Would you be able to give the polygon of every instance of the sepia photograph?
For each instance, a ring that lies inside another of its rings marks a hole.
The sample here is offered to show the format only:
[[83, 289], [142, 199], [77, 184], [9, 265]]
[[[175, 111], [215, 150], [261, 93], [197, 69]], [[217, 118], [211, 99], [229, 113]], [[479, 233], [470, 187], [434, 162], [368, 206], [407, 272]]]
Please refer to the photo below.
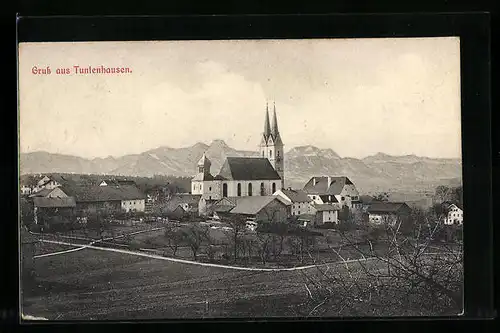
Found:
[[459, 37], [352, 38], [81, 42], [21, 42], [18, 46], [18, 88], [20, 316], [25, 320], [120, 320], [230, 318], [321, 318], [463, 316], [463, 202], [460, 45]]

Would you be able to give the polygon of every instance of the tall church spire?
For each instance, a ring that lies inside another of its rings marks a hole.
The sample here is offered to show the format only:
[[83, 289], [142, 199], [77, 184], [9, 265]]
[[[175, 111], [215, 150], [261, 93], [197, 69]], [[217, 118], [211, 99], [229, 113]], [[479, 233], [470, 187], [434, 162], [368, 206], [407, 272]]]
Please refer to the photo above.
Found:
[[277, 118], [276, 114], [276, 110], [275, 101], [273, 104], [273, 120], [271, 133], [275, 142], [275, 143], [279, 144], [283, 144], [282, 143], [279, 132]]
[[266, 102], [266, 114], [265, 119], [264, 132], [263, 134], [266, 141], [271, 133], [271, 129], [270, 125], [269, 118], [268, 104]]

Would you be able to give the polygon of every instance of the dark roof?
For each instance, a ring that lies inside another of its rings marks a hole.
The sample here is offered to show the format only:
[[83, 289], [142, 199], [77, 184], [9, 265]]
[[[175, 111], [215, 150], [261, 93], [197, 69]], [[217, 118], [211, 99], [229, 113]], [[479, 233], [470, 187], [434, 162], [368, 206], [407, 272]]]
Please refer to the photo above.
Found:
[[373, 197], [368, 195], [361, 195], [359, 199], [361, 199], [358, 201], [360, 201], [364, 204], [368, 204], [372, 202], [373, 201]]
[[98, 182], [97, 186], [98, 185], [104, 181], [105, 181], [108, 186], [111, 185], [136, 185], [135, 181], [131, 180], [121, 179], [111, 178], [107, 178], [109, 179], [102, 179]]
[[444, 202], [443, 205], [445, 209], [450, 209], [452, 205], [453, 205], [462, 210], [463, 210], [463, 206], [462, 208], [461, 205], [454, 203], [448, 202]]
[[284, 204], [281, 200], [274, 196], [249, 196], [245, 197], [238, 197], [236, 201], [236, 205], [229, 213], [236, 214], [255, 215], [263, 209], [273, 201], [276, 200]]
[[53, 189], [50, 189], [44, 188], [32, 194], [28, 197], [45, 197], [53, 191]]
[[410, 208], [406, 203], [402, 202], [372, 202], [368, 208], [368, 212], [371, 213], [395, 213], [400, 211], [404, 209], [410, 209]]
[[[340, 194], [345, 185], [353, 185], [349, 178], [345, 176], [337, 177], [330, 177], [330, 184], [328, 184], [328, 176], [322, 176], [318, 177], [313, 177], [308, 181], [304, 187], [304, 191], [309, 194], [317, 194], [338, 195]], [[313, 183], [315, 179], [316, 183]]]
[[176, 195], [172, 195], [171, 199], [169, 201], [175, 202], [181, 204], [185, 203], [192, 204], [198, 204], [202, 196], [201, 195], [187, 194], [174, 194]]
[[33, 199], [34, 205], [37, 207], [48, 208], [60, 208], [75, 207], [76, 205], [75, 199], [73, 197], [57, 198], [52, 198], [36, 197]]
[[207, 172], [202, 174], [200, 173], [196, 175], [191, 179], [194, 181], [209, 181], [214, 180], [214, 177], [209, 173]]
[[74, 197], [77, 202], [100, 202], [113, 201], [130, 200], [145, 199], [145, 194], [140, 191], [135, 185], [111, 186], [63, 186], [63, 191], [69, 195]]
[[177, 206], [185, 204], [187, 204], [191, 206], [197, 207], [201, 198], [201, 195], [183, 194], [176, 194], [171, 196], [169, 200], [166, 202], [166, 206], [167, 210], [171, 210], [171, 211], [175, 210]]
[[221, 169], [218, 176], [228, 180], [280, 180], [280, 177], [267, 158], [245, 157], [227, 157], [226, 160]]
[[311, 202], [312, 200], [307, 194], [307, 193], [302, 190], [298, 190], [286, 189], [282, 190], [281, 191], [293, 202]]
[[316, 217], [312, 214], [302, 214], [298, 216], [298, 220], [305, 220], [310, 221]]
[[327, 194], [329, 195], [319, 195], [323, 202], [338, 203], [338, 201], [336, 197], [332, 194]]
[[330, 204], [314, 204], [313, 207], [318, 211], [332, 211], [339, 210], [339, 208], [334, 206]]

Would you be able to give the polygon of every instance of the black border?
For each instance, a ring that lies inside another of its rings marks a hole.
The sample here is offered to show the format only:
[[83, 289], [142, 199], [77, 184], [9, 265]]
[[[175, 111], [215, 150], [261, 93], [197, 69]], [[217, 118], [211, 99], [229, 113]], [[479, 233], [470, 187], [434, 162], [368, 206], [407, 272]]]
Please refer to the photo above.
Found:
[[[417, 37], [456, 36], [461, 37], [462, 124], [464, 193], [464, 204], [469, 212], [474, 212], [474, 224], [464, 225], [465, 261], [465, 316], [454, 320], [465, 323], [467, 318], [493, 318], [492, 235], [491, 151], [490, 95], [490, 16], [486, 13], [440, 13], [436, 14], [386, 14], [326, 15], [278, 15], [212, 16], [126, 17], [122, 16], [102, 17], [17, 17], [18, 37], [20, 42], [61, 41], [156, 40], [280, 38], [294, 38]], [[417, 321], [425, 323], [422, 319], [408, 318], [408, 321], [390, 319], [401, 328]], [[10, 272], [18, 272], [17, 256], [9, 260]], [[10, 193], [17, 193], [17, 170], [13, 171], [13, 180], [8, 183], [14, 185]], [[17, 291], [13, 289], [15, 306], [10, 306], [12, 312], [17, 312], [18, 306]], [[360, 329], [374, 319], [368, 318], [356, 323]], [[284, 318], [280, 320], [303, 326], [310, 324]], [[380, 320], [369, 323], [371, 329], [379, 328]], [[50, 330], [60, 327], [67, 329], [66, 325], [51, 324]], [[13, 160], [17, 162], [17, 129], [16, 125], [16, 146]], [[17, 238], [14, 239], [11, 249], [17, 252]], [[320, 320], [318, 326], [322, 327], [331, 320]], [[7, 232], [12, 235], [16, 228], [9, 225]], [[16, 198], [10, 207], [18, 207]], [[13, 115], [13, 124], [17, 124], [17, 116]], [[439, 318], [427, 318], [434, 321]]]

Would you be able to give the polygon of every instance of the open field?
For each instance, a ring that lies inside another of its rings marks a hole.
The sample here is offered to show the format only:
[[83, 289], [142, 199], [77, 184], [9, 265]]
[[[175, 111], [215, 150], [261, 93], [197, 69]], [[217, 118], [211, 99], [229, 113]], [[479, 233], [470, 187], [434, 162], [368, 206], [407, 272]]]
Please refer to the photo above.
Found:
[[[174, 318], [212, 316], [250, 316], [260, 313], [251, 307], [237, 304], [253, 299], [257, 306], [263, 307], [260, 315], [294, 315], [293, 311], [286, 309], [294, 303], [308, 301], [300, 277], [296, 272], [245, 272], [215, 268], [172, 263], [150, 259], [86, 249], [65, 255], [38, 259], [35, 263], [39, 287], [36, 291], [30, 292], [26, 291], [24, 313], [54, 319], [117, 319], [140, 318]], [[292, 299], [292, 304], [284, 304], [279, 307], [270, 305], [287, 295]], [[205, 300], [209, 302], [207, 314], [205, 311]], [[293, 296], [300, 288], [302, 295]]]
[[[317, 268], [312, 268], [301, 271], [281, 271], [277, 272], [245, 271], [216, 267], [207, 267], [196, 264], [186, 264], [142, 257], [131, 254], [116, 253], [91, 249], [84, 249], [79, 251], [48, 257], [43, 257], [35, 259], [35, 268], [37, 279], [37, 287], [23, 285], [23, 314], [61, 320], [94, 319], [166, 319], [171, 318], [307, 316], [320, 300], [309, 279], [321, 277]], [[376, 309], [371, 303], [360, 303], [355, 306], [356, 312], [343, 311], [342, 316], [357, 315], [371, 315]], [[322, 268], [345, 276], [349, 276], [343, 264], [331, 264]], [[378, 271], [384, 266], [378, 261], [365, 261], [365, 268]], [[335, 307], [330, 307], [325, 315], [334, 316], [340, 315]], [[362, 268], [355, 261], [349, 265], [353, 273]], [[419, 314], [418, 308], [413, 310], [405, 315]], [[57, 249], [52, 245], [48, 245], [45, 251]], [[306, 286], [307, 282], [312, 293], [312, 298]]]

